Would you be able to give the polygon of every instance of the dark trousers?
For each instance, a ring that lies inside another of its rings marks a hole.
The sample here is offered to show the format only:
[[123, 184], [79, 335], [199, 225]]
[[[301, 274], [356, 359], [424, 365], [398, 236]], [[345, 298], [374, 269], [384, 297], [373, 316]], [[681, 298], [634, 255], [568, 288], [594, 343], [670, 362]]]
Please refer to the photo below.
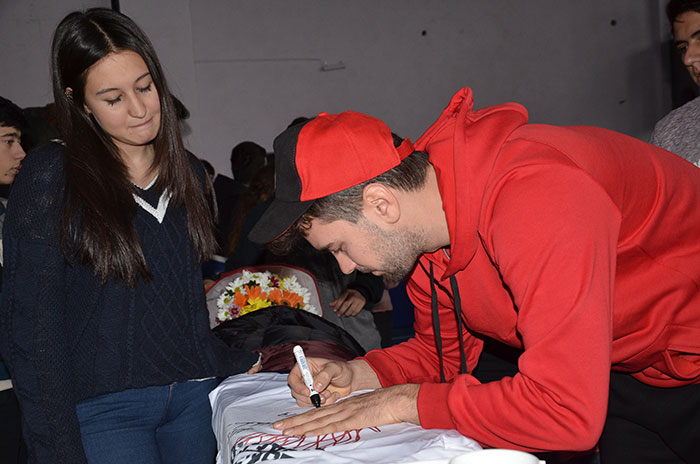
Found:
[[700, 384], [674, 388], [658, 388], [641, 383], [629, 375], [614, 372], [611, 374], [610, 395], [607, 419], [599, 444], [601, 464], [630, 462], [639, 463], [700, 463]]
[[21, 418], [19, 404], [13, 389], [0, 391], [0, 462], [10, 464], [18, 464], [27, 462], [26, 450], [21, 433]]
[[[651, 463], [700, 463], [700, 385], [672, 388], [657, 388], [642, 383], [627, 374], [612, 372], [611, 377], [607, 419], [599, 444], [599, 453], [591, 463], [600, 459], [600, 464]], [[490, 339], [486, 339], [483, 353], [474, 372], [475, 377], [483, 383], [498, 380], [505, 376], [514, 376], [517, 372], [517, 360], [520, 352]], [[567, 462], [584, 462], [580, 456], [576, 461], [569, 458], [560, 460], [561, 453], [547, 454], [543, 456], [548, 463]]]

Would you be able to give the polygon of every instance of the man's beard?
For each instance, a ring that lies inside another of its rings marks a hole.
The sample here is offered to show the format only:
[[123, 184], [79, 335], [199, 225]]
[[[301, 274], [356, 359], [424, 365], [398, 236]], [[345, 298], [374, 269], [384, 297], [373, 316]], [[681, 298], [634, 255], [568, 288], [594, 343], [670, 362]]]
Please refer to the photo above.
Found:
[[418, 232], [406, 232], [400, 231], [388, 232], [367, 221], [363, 221], [363, 227], [375, 236], [371, 249], [375, 254], [381, 258], [380, 263], [381, 268], [368, 270], [358, 269], [362, 272], [380, 271], [386, 288], [393, 288], [405, 279], [412, 271], [418, 259], [423, 252], [422, 247], [424, 240], [423, 234]]

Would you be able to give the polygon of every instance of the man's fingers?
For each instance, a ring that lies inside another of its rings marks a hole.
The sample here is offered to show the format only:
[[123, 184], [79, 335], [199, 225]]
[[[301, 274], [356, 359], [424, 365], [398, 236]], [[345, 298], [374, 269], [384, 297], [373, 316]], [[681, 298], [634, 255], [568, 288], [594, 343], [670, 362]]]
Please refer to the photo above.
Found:
[[[307, 358], [314, 380], [314, 388], [321, 396], [322, 404], [331, 404], [337, 401], [341, 397], [346, 396], [351, 393], [350, 379], [345, 380], [337, 378], [343, 374], [343, 363], [329, 362], [312, 358]], [[309, 389], [303, 380], [299, 367], [295, 365], [288, 375], [287, 381], [293, 396], [299, 406], [306, 407], [311, 406]], [[339, 385], [332, 384], [334, 380], [341, 381]]]
[[273, 424], [274, 429], [282, 430], [284, 435], [318, 435], [322, 429], [327, 432], [344, 430], [341, 425], [342, 422], [351, 417], [354, 413], [354, 407], [347, 408], [341, 403], [339, 403], [312, 410], [302, 414], [284, 419]]
[[321, 392], [325, 390], [331, 383], [334, 378], [341, 373], [342, 370], [339, 364], [334, 362], [329, 362], [323, 366], [320, 372], [314, 375], [314, 388], [317, 392]]
[[336, 403], [324, 406], [293, 417], [284, 419], [273, 424], [275, 429], [282, 430], [284, 435], [318, 435], [346, 430], [404, 422], [419, 424], [419, 420], [416, 402], [420, 386], [416, 384], [403, 384], [355, 396]]

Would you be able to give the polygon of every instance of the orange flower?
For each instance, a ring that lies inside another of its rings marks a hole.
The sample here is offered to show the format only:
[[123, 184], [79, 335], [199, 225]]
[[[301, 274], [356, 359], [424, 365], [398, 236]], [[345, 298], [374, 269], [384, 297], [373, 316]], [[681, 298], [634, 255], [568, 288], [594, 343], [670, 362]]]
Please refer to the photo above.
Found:
[[303, 298], [297, 294], [287, 290], [283, 290], [282, 299], [280, 303], [282, 305], [288, 306], [294, 308], [303, 308]]
[[245, 292], [236, 291], [234, 295], [234, 303], [238, 306], [242, 308], [247, 305], [248, 296]]
[[274, 288], [274, 289], [270, 291], [268, 295], [268, 299], [275, 305], [281, 305], [282, 295], [282, 291], [278, 288]]
[[249, 300], [250, 299], [261, 299], [263, 300], [267, 298], [267, 293], [263, 292], [262, 293], [262, 288], [258, 286], [251, 286], [245, 285]]

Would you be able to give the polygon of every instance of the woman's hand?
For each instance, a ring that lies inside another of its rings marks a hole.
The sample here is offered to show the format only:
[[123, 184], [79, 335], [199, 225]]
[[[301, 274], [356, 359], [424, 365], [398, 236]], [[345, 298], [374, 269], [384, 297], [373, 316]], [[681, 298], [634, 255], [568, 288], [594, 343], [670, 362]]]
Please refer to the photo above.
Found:
[[216, 281], [209, 279], [203, 279], [203, 282], [205, 293], [212, 287], [213, 287], [216, 282]]
[[260, 372], [262, 369], [262, 356], [260, 353], [259, 356], [258, 360], [247, 372], [247, 374], [254, 374]]
[[366, 300], [359, 291], [352, 289], [346, 289], [338, 298], [330, 303], [337, 315], [343, 317], [352, 317], [357, 315], [364, 307], [366, 303]]

